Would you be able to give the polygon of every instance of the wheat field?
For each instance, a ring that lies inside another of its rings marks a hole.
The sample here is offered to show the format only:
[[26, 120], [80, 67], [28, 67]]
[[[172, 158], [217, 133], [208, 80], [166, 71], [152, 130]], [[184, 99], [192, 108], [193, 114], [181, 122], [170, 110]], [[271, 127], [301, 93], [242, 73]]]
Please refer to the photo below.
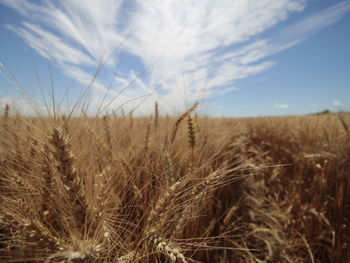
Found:
[[2, 108], [0, 129], [0, 262], [11, 262], [124, 263], [131, 262], [217, 262], [221, 263], [262, 262], [275, 263], [282, 262], [324, 262], [345, 263], [350, 261], [350, 114], [331, 114], [306, 116], [233, 119], [203, 117], [197, 114], [195, 104], [178, 117], [164, 117], [156, 104], [153, 116], [141, 117], [108, 115], [97, 117], [85, 115], [78, 116], [33, 117], [23, 116], [12, 110], [12, 104]]

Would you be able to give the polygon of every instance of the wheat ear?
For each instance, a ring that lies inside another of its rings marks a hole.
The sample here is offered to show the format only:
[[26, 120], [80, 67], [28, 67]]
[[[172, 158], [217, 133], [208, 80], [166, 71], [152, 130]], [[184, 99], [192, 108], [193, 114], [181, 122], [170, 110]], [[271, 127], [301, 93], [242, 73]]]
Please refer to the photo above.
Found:
[[155, 107], [154, 112], [155, 110], [154, 123], [154, 127], [156, 131], [158, 127], [159, 115], [159, 109], [158, 104], [159, 103], [155, 102]]
[[192, 151], [196, 143], [196, 137], [195, 124], [193, 119], [189, 113], [187, 116], [187, 122], [188, 140], [189, 146]]
[[68, 198], [71, 202], [73, 206], [73, 210], [76, 221], [78, 225], [83, 225], [85, 220], [86, 210], [87, 205], [86, 204], [85, 196], [82, 179], [76, 171], [74, 166], [75, 160], [74, 154], [72, 153], [69, 139], [65, 136], [62, 133], [58, 128], [54, 128], [51, 137], [49, 141], [52, 146], [52, 153], [56, 162], [56, 167], [60, 175], [60, 178], [68, 195]]
[[165, 239], [160, 236], [155, 232], [152, 232], [149, 236], [149, 243], [152, 247], [153, 249], [166, 255], [169, 259], [171, 263], [176, 263], [177, 261], [183, 263], [187, 263], [187, 261], [185, 257], [178, 247], [176, 247], [173, 243], [168, 240]]
[[193, 187], [192, 191], [190, 193], [191, 202], [188, 203], [184, 208], [178, 217], [176, 226], [174, 231], [171, 237], [176, 237], [181, 236], [182, 233], [185, 227], [189, 217], [193, 214], [193, 210], [196, 206], [197, 205], [199, 200], [203, 197], [203, 195], [213, 189], [221, 180], [224, 181], [223, 178], [224, 174], [219, 171], [215, 171], [202, 180], [204, 181]]
[[189, 154], [191, 154], [190, 159], [191, 157], [190, 164], [190, 172], [193, 172], [194, 164], [194, 147], [196, 143], [196, 134], [194, 121], [191, 116], [192, 115], [188, 114], [186, 119], [187, 125], [188, 137], [188, 141], [191, 153]]
[[179, 126], [181, 123], [186, 117], [188, 115], [196, 109], [199, 104], [197, 101], [193, 106], [184, 113], [176, 120], [175, 125], [173, 129], [171, 139], [171, 143], [173, 143], [175, 139]]
[[166, 212], [166, 208], [169, 203], [175, 196], [179, 190], [181, 186], [181, 182], [177, 182], [175, 183], [169, 187], [169, 190], [164, 192], [158, 199], [155, 206], [151, 211], [149, 215], [146, 220], [146, 226], [147, 228], [152, 230], [152, 226], [157, 225], [161, 225], [163, 224], [157, 222], [164, 220], [163, 216]]

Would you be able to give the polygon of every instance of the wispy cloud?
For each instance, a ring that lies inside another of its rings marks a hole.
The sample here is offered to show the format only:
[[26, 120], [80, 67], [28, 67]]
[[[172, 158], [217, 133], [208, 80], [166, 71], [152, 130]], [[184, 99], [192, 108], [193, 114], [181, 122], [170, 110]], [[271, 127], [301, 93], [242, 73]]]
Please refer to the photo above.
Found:
[[45, 112], [45, 108], [39, 105], [32, 105], [29, 101], [22, 97], [15, 97], [3, 96], [1, 97], [0, 98], [0, 112], [4, 109], [6, 104], [11, 106], [11, 111], [9, 111], [13, 114], [19, 112], [25, 113], [27, 115], [33, 115], [38, 112], [41, 111], [41, 112]]
[[64, 43], [63, 39], [59, 37], [37, 25], [27, 22], [23, 22], [21, 26], [17, 27], [12, 25], [6, 25], [5, 27], [13, 31], [23, 38], [31, 48], [38, 52], [41, 56], [46, 57], [55, 61], [60, 64], [74, 64], [83, 66], [84, 65], [94, 65], [98, 63], [90, 57], [86, 54], [78, 49]]
[[[214, 2], [210, 0], [168, 1], [141, 1], [103, 0], [99, 1], [89, 0], [41, 1], [36, 4], [29, 1], [9, 0], [2, 0], [1, 3], [11, 7], [23, 16], [23, 23], [5, 26], [22, 38], [28, 45], [42, 56], [47, 57], [57, 65], [63, 73], [86, 85], [87, 79], [93, 77], [95, 66], [119, 44], [125, 41], [118, 52], [110, 60], [106, 67], [111, 69], [116, 66], [124, 53], [140, 62], [141, 68], [135, 69], [124, 69], [121, 61], [120, 74], [115, 78], [114, 85], [108, 92], [108, 99], [118, 96], [121, 84], [128, 85], [132, 82], [131, 87], [118, 97], [118, 102], [122, 103], [136, 97], [152, 93], [152, 100], [161, 100], [169, 105], [181, 105], [186, 98], [190, 104], [193, 99], [222, 95], [235, 89], [235, 81], [266, 71], [274, 65], [273, 61], [268, 60], [269, 56], [282, 51], [303, 41], [306, 37], [322, 28], [335, 22], [350, 10], [350, 1], [345, 1], [299, 21], [295, 24], [276, 33], [269, 39], [259, 38], [260, 34], [289, 17], [291, 13], [304, 11], [306, 0], [235, 0], [224, 0]], [[96, 80], [100, 97], [106, 92], [109, 84]], [[139, 79], [136, 71], [140, 72], [147, 70]], [[143, 111], [153, 109], [144, 104]], [[282, 108], [287, 108], [288, 104], [281, 104]]]
[[285, 109], [286, 109], [290, 106], [287, 104], [275, 104], [274, 107], [276, 108]]
[[342, 102], [341, 102], [338, 100], [333, 100], [332, 103], [334, 106], [342, 106], [343, 105]]

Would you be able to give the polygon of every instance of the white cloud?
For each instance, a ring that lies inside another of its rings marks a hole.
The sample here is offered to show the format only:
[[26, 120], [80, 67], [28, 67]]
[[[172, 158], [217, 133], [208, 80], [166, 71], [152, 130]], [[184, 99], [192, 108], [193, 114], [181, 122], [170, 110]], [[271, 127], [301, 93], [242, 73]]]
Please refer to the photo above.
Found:
[[37, 25], [28, 22], [24, 22], [21, 27], [15, 27], [10, 25], [6, 25], [6, 28], [10, 29], [16, 33], [25, 40], [30, 47], [36, 51], [42, 56], [51, 60], [53, 60], [59, 63], [66, 63], [80, 65], [96, 65], [98, 61], [95, 61], [87, 55], [82, 52], [78, 49], [68, 45], [64, 43], [63, 39], [46, 30]]
[[341, 102], [337, 100], [333, 100], [333, 102], [332, 102], [334, 106], [342, 106], [342, 102]]
[[[104, 98], [106, 91], [108, 100], [118, 97], [111, 105], [115, 107], [120, 103], [143, 95], [152, 94], [152, 101], [157, 100], [168, 105], [182, 106], [184, 99], [187, 103], [205, 97], [222, 95], [235, 89], [235, 81], [266, 71], [274, 65], [273, 61], [266, 60], [268, 56], [282, 51], [301, 42], [309, 35], [324, 27], [337, 21], [350, 10], [350, 1], [346, 1], [308, 17], [277, 33], [270, 39], [260, 39], [259, 35], [289, 17], [290, 13], [303, 11], [306, 0], [223, 0], [219, 1], [203, 0], [174, 1], [152, 0], [148, 1], [138, 0], [133, 1], [111, 0], [82, 0], [42, 1], [38, 4], [22, 0], [2, 0], [1, 3], [11, 7], [23, 16], [24, 21], [20, 24], [6, 26], [25, 40], [29, 46], [43, 56], [56, 63], [63, 73], [87, 86], [93, 76], [95, 68], [102, 58], [106, 58], [121, 42], [120, 52], [126, 52], [140, 61], [147, 70], [145, 77], [138, 79], [137, 73], [132, 70], [124, 72], [116, 77], [115, 85], [107, 91], [107, 84], [97, 79], [94, 83], [97, 89], [92, 100], [98, 101]], [[112, 69], [120, 59], [119, 52], [107, 63], [106, 67]], [[130, 88], [118, 95], [117, 85], [128, 86], [131, 82]], [[151, 111], [153, 107], [144, 104], [142, 110]]]
[[286, 109], [290, 106], [287, 104], [275, 104], [274, 107], [276, 108], [285, 109]]
[[285, 31], [285, 35], [288, 35], [289, 37], [293, 37], [297, 36], [300, 40], [309, 36], [310, 34], [315, 32], [320, 29], [330, 25], [336, 22], [342, 18], [346, 14], [350, 11], [350, 0], [346, 0], [341, 2], [315, 14], [301, 21], [290, 27]]
[[27, 115], [33, 115], [37, 113], [42, 113], [46, 110], [43, 106], [37, 105], [32, 104], [32, 103], [24, 98], [18, 97], [0, 96], [0, 113], [4, 109], [6, 104], [11, 106], [10, 107], [10, 113], [13, 114], [20, 112], [19, 113]]

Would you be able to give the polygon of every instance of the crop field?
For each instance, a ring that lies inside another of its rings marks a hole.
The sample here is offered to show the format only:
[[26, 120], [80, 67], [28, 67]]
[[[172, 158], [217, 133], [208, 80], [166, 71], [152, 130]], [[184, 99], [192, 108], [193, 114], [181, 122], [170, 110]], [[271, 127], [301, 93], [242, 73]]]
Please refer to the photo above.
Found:
[[144, 117], [108, 115], [96, 117], [86, 115], [76, 116], [30, 117], [16, 114], [11, 104], [1, 109], [0, 130], [0, 262], [43, 262], [92, 263], [163, 262], [176, 263], [195, 262], [242, 263], [246, 262], [289, 263], [297, 262], [320, 263], [350, 263], [350, 115], [346, 113], [284, 117], [270, 117], [235, 119], [203, 117], [196, 111], [197, 103], [176, 117], [163, 116], [156, 103], [153, 116]]

